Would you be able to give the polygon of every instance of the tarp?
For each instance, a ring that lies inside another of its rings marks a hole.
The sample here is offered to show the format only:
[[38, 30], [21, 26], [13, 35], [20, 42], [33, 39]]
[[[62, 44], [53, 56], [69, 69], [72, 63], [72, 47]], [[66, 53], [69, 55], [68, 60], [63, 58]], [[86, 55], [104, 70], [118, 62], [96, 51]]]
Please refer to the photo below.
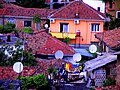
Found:
[[116, 60], [117, 60], [117, 55], [112, 55], [108, 53], [109, 54], [105, 54], [101, 56], [99, 56], [96, 58], [86, 62], [83, 64], [85, 65], [84, 70], [92, 71], [93, 70], [103, 66], [107, 64]]
[[77, 49], [79, 48], [74, 48], [74, 50], [78, 53], [79, 53], [84, 56], [91, 57], [93, 57], [93, 55], [89, 53], [86, 49], [79, 49], [81, 48]]

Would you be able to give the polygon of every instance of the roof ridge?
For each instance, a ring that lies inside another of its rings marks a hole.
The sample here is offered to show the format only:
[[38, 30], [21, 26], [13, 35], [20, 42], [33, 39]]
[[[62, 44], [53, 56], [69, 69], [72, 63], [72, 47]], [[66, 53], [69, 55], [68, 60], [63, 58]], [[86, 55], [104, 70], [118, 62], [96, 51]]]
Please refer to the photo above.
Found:
[[52, 16], [65, 8], [66, 8], [70, 5], [76, 1], [70, 1], [72, 2], [68, 2], [70, 3], [65, 6], [63, 6], [63, 7], [58, 9], [58, 11], [57, 11], [51, 15], [49, 16], [48, 17], [48, 18], [52, 17]]
[[89, 5], [83, 2], [83, 4], [84, 4], [96, 14], [102, 19], [103, 19], [103, 15], [99, 14], [96, 9], [95, 9]]

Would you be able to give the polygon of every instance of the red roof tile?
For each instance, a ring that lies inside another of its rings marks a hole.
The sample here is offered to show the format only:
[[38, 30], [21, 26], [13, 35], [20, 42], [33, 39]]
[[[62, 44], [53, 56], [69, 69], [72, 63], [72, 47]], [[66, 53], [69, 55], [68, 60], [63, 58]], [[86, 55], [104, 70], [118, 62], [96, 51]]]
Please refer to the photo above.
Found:
[[106, 44], [108, 46], [111, 48], [116, 49], [120, 49], [120, 28], [116, 29], [113, 30], [107, 31], [103, 34], [104, 33], [100, 33], [96, 34], [96, 38], [99, 38], [97, 39], [102, 40], [102, 36], [103, 38], [103, 40]]
[[[104, 20], [102, 19], [106, 16], [104, 15], [98, 11], [86, 4], [82, 1], [81, 0], [79, 1], [73, 1], [71, 2], [67, 5], [61, 8], [49, 17], [51, 18], [55, 18], [62, 19], [60, 18], [67, 19], [76, 19], [74, 18], [83, 19], [87, 19], [100, 20]], [[75, 14], [77, 14], [79, 15], [75, 17]]]
[[15, 16], [26, 16], [31, 17], [35, 15], [39, 15], [44, 18], [48, 18], [46, 17], [51, 13], [53, 13], [51, 12], [55, 10], [46, 9], [34, 8], [26, 8], [22, 7], [12, 4], [3, 4], [3, 7], [5, 8], [3, 8], [5, 11], [4, 15]]
[[28, 51], [29, 50], [31, 49], [33, 53], [42, 54], [56, 54], [54, 53], [58, 50], [62, 50], [64, 54], [74, 54], [75, 52], [75, 50], [68, 45], [57, 39], [44, 32], [40, 32], [40, 33], [30, 36], [26, 37], [27, 43], [26, 47]]
[[[38, 66], [24, 66], [23, 68], [23, 72], [22, 70], [21, 76], [32, 76], [33, 74], [33, 76], [43, 73], [44, 73], [46, 76], [48, 72], [47, 71], [48, 68], [52, 66], [52, 67], [57, 68], [59, 67], [59, 69], [62, 65], [63, 62], [65, 64], [69, 62], [65, 62], [64, 60], [38, 60]], [[15, 78], [19, 75], [16, 73], [15, 73], [12, 66], [4, 67], [6, 66], [0, 66], [0, 79], [11, 79], [12, 80], [17, 79]]]

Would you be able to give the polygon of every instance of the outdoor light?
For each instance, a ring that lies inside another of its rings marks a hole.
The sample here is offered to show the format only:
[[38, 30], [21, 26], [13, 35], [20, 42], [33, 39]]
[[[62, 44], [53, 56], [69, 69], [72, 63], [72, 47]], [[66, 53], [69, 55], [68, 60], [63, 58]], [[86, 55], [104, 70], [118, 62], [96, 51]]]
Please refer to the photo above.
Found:
[[80, 30], [77, 30], [76, 35], [76, 37], [80, 37], [81, 33]]
[[48, 29], [49, 25], [48, 27], [48, 24], [46, 24], [44, 25], [45, 29]]

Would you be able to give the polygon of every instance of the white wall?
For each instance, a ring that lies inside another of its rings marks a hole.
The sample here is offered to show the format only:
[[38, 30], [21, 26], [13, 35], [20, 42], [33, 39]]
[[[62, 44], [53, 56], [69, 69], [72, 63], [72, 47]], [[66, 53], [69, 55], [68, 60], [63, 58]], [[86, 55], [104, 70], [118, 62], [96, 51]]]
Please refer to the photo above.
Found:
[[100, 12], [105, 13], [105, 3], [101, 1], [103, 0], [83, 0], [83, 2], [84, 2], [97, 10], [98, 7], [100, 7]]

